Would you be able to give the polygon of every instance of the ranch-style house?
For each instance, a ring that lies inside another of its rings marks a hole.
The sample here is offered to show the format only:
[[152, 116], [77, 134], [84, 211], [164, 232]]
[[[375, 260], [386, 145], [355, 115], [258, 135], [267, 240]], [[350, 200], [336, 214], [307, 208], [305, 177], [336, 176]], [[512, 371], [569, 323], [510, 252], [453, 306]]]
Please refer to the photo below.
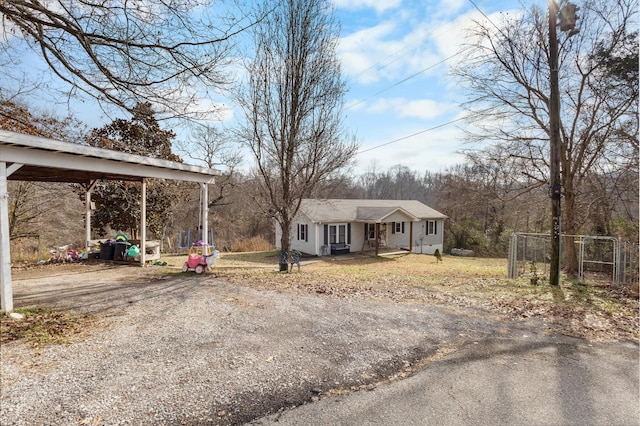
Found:
[[[292, 224], [291, 234], [291, 249], [307, 254], [320, 256], [373, 250], [377, 253], [379, 248], [398, 248], [416, 253], [433, 254], [437, 248], [443, 253], [443, 235], [445, 215], [416, 200], [374, 200], [352, 199], [303, 199], [299, 212]], [[276, 245], [279, 249], [282, 233], [280, 227], [276, 223]]]

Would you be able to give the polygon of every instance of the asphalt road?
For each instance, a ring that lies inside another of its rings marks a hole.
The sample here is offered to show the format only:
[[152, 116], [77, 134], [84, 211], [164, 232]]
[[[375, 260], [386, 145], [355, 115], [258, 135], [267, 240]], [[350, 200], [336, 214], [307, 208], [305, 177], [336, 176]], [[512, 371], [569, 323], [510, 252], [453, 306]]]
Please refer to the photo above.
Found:
[[252, 422], [261, 425], [534, 425], [583, 425], [631, 426], [640, 425], [639, 370], [639, 355], [637, 343], [624, 343], [591, 344], [583, 340], [560, 337], [532, 341], [524, 335], [522, 339], [492, 340], [469, 343], [455, 352], [427, 364], [409, 378], [378, 386], [372, 390], [364, 390], [337, 397], [331, 397]]

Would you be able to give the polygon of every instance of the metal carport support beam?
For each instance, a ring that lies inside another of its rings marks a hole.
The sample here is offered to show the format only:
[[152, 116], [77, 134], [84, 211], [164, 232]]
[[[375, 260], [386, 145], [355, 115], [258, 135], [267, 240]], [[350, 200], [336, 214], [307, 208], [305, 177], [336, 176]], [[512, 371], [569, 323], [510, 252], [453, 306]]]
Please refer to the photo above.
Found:
[[8, 221], [9, 214], [8, 207], [8, 187], [7, 183], [9, 175], [20, 167], [20, 164], [14, 164], [8, 168], [6, 162], [0, 160], [0, 280], [2, 285], [0, 287], [0, 308], [2, 312], [11, 312], [13, 308], [12, 286], [11, 279], [10, 242], [9, 224]]
[[204, 183], [200, 184], [202, 205], [201, 208], [202, 210], [200, 228], [202, 231], [202, 241], [208, 246], [209, 243], [208, 238], [208, 218], [209, 214], [208, 197], [208, 185]]
[[146, 213], [147, 215], [146, 206], [146, 180], [143, 178], [141, 188], [141, 206], [140, 229], [140, 258], [141, 266], [145, 267], [146, 257]]

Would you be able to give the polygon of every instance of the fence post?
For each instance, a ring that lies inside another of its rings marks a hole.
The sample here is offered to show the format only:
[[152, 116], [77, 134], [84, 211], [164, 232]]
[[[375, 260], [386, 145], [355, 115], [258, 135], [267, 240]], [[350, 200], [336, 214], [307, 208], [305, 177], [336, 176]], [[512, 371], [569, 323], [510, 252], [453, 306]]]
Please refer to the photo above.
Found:
[[512, 233], [510, 237], [509, 255], [508, 262], [508, 278], [513, 279], [517, 279], [517, 241], [518, 237], [516, 233]]
[[614, 241], [614, 286], [619, 286], [621, 281], [621, 251], [622, 243], [620, 238], [612, 240]]

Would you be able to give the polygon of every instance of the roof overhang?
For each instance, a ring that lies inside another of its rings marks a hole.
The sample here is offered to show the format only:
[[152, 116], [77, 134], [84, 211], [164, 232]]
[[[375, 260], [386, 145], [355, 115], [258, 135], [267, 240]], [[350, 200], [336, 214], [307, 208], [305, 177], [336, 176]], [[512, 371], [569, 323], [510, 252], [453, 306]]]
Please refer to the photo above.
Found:
[[0, 129], [0, 160], [11, 164], [11, 174], [6, 177], [10, 180], [86, 183], [97, 180], [110, 180], [141, 181], [146, 178], [156, 178], [212, 184], [219, 172], [213, 169], [136, 155], [22, 134]]

